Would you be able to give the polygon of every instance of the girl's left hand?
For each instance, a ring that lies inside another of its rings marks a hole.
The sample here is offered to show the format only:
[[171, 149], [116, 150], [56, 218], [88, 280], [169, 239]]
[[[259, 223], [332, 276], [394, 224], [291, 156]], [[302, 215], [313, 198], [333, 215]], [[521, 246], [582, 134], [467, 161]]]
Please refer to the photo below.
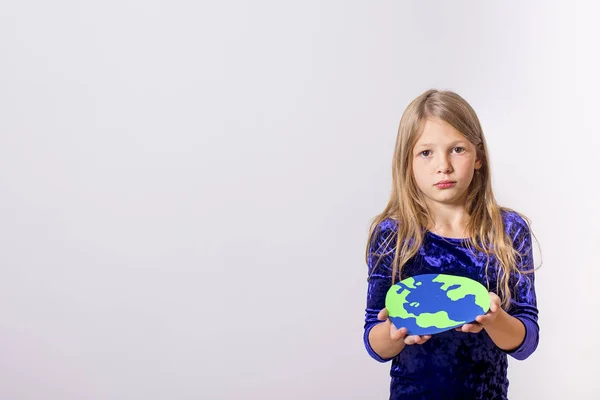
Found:
[[477, 316], [475, 321], [471, 323], [465, 324], [455, 329], [458, 331], [474, 333], [479, 333], [485, 326], [489, 325], [494, 322], [496, 318], [501, 311], [501, 300], [495, 293], [489, 292], [491, 302], [489, 311], [484, 315]]

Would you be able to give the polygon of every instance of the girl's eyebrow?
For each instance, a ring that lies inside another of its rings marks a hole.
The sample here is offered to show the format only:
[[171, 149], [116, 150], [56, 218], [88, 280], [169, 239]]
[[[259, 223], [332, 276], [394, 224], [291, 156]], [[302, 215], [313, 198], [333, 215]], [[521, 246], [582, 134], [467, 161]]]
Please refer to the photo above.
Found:
[[[450, 143], [449, 147], [452, 147], [458, 144], [463, 144], [466, 142], [463, 140], [458, 140], [451, 143]], [[417, 146], [415, 147], [431, 147], [435, 145], [436, 144], [430, 143], [423, 143], [425, 144], [420, 144]]]

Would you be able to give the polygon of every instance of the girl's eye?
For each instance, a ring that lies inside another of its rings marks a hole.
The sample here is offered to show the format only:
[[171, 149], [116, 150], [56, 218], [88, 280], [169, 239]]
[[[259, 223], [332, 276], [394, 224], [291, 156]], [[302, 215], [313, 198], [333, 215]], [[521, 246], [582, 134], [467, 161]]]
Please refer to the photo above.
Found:
[[425, 150], [418, 153], [422, 156], [427, 157], [431, 154], [431, 151], [429, 150]]
[[459, 154], [464, 152], [465, 150], [465, 148], [461, 147], [455, 147], [454, 149], [456, 153], [460, 153]]

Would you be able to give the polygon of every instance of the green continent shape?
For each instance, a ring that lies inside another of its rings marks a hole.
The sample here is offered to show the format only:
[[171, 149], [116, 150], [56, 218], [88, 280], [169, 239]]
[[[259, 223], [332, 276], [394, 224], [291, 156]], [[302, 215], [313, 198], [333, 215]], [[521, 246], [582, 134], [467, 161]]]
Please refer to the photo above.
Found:
[[[389, 316], [398, 317], [405, 319], [411, 318], [417, 318], [417, 316], [413, 314], [408, 312], [403, 306], [409, 302], [405, 298], [410, 294], [410, 290], [406, 289], [402, 290], [401, 293], [396, 293], [400, 286], [396, 285], [393, 285], [388, 292], [386, 296], [386, 305], [388, 312]], [[401, 283], [405, 283], [404, 281]]]
[[[467, 321], [455, 321], [450, 319], [446, 311], [439, 311], [435, 313], [422, 313], [417, 316], [417, 315], [410, 313], [405, 309], [404, 305], [409, 303], [406, 298], [411, 291], [405, 288], [401, 293], [397, 293], [398, 287], [397, 285], [393, 285], [391, 290], [389, 290], [386, 296], [386, 302], [389, 316], [402, 318], [403, 319], [415, 318], [418, 326], [425, 328], [433, 326], [441, 329], [465, 323]], [[416, 289], [413, 278], [409, 278], [401, 282], [410, 288]]]
[[[470, 294], [475, 294], [475, 303], [482, 308], [484, 313], [488, 311], [490, 306], [490, 299], [489, 294], [486, 289], [482, 285], [475, 281], [458, 276], [446, 275], [439, 274], [435, 279], [434, 277], [433, 282], [440, 282], [444, 284], [441, 289], [445, 291], [447, 295], [451, 300], [456, 301]], [[456, 284], [460, 285], [459, 287], [448, 291], [449, 287]]]
[[416, 289], [415, 282], [414, 278], [413, 277], [409, 277], [402, 281], [403, 284], [410, 288], [415, 289]]
[[435, 313], [423, 313], [418, 316], [416, 322], [418, 326], [425, 328], [429, 327], [434, 326], [438, 328], [445, 328], [455, 326], [461, 324], [463, 324], [467, 321], [455, 321], [450, 319], [446, 311], [439, 311]]
[[[393, 285], [386, 295], [386, 302], [389, 316], [405, 318], [404, 319], [412, 317], [417, 319], [417, 316], [411, 313], [407, 312], [403, 305], [409, 302], [405, 299], [411, 291], [405, 288], [399, 295], [397, 291], [400, 287], [397, 285]], [[416, 289], [414, 277], [410, 277], [400, 282], [405, 286], [412, 289]]]

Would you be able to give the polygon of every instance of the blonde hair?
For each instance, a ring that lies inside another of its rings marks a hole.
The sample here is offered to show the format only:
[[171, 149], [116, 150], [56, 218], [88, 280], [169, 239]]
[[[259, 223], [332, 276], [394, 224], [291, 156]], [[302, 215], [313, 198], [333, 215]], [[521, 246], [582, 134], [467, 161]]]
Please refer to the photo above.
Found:
[[[401, 117], [393, 156], [392, 171], [392, 188], [389, 202], [383, 211], [372, 220], [367, 247], [367, 263], [369, 258], [370, 246], [377, 227], [380, 223], [389, 218], [398, 221], [398, 227], [392, 273], [392, 285], [397, 275], [401, 280], [403, 266], [417, 253], [423, 242], [426, 227], [433, 222], [423, 197], [415, 182], [412, 167], [412, 156], [413, 148], [428, 119], [436, 118], [446, 122], [465, 136], [477, 148], [477, 158], [483, 161], [481, 168], [475, 172], [467, 194], [466, 209], [470, 216], [466, 229], [468, 233], [467, 245], [487, 255], [486, 278], [492, 254], [496, 259], [499, 268], [495, 291], [502, 300], [502, 306], [506, 309], [510, 305], [511, 293], [509, 284], [511, 273], [521, 274], [517, 266], [517, 259], [523, 256], [513, 246], [511, 237], [505, 232], [502, 211], [515, 211], [498, 205], [492, 190], [490, 168], [487, 146], [479, 120], [473, 108], [460, 96], [454, 92], [429, 89], [410, 103]], [[528, 225], [529, 221], [524, 215], [517, 213]], [[386, 239], [392, 241], [393, 237]]]

